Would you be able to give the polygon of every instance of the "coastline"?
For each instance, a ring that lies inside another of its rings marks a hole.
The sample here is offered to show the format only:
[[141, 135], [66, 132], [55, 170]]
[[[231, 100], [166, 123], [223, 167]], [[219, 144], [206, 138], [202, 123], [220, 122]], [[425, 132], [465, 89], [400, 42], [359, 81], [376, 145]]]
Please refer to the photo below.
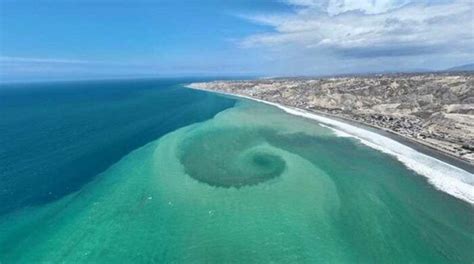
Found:
[[452, 196], [474, 205], [474, 166], [471, 164], [453, 155], [444, 151], [394, 132], [382, 128], [326, 113], [322, 113], [315, 111], [309, 111], [302, 109], [288, 106], [248, 96], [199, 87], [192, 84], [185, 84], [184, 87], [207, 92], [211, 92], [227, 96], [250, 100], [262, 103], [276, 107], [284, 111], [289, 114], [313, 120], [333, 130], [337, 136], [350, 137], [357, 138], [361, 143], [395, 157], [410, 169], [427, 178], [429, 182], [433, 184], [435, 188], [447, 193]]
[[386, 75], [366, 77], [360, 76], [351, 77], [313, 78], [308, 79], [290, 78], [258, 80], [226, 80], [194, 83], [199, 88], [220, 91], [252, 97], [307, 111], [325, 116], [335, 117], [345, 120], [353, 121], [406, 137], [414, 139], [443, 153], [448, 153], [474, 166], [474, 106], [472, 85], [474, 81], [474, 75], [462, 75], [458, 74], [444, 75], [436, 74], [434, 75], [406, 75], [394, 76]]

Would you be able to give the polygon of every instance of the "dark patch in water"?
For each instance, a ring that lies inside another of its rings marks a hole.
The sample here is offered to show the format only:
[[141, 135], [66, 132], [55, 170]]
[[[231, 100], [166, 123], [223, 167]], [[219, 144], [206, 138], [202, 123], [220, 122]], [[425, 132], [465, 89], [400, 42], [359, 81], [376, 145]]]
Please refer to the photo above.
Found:
[[279, 156], [264, 150], [258, 149], [258, 146], [266, 142], [265, 135], [273, 132], [260, 129], [258, 130], [236, 128], [234, 129], [220, 129], [207, 131], [203, 131], [184, 140], [181, 149], [180, 159], [185, 168], [186, 173], [194, 179], [212, 186], [229, 188], [230, 187], [239, 187], [255, 185], [280, 176], [286, 167], [285, 161]]

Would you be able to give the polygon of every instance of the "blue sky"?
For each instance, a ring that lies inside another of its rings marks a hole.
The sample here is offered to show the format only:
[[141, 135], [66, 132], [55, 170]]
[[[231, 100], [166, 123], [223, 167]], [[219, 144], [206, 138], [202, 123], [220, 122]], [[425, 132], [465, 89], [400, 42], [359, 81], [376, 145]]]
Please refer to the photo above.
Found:
[[0, 79], [8, 80], [153, 76], [202, 76], [256, 75], [263, 76], [312, 75], [383, 71], [406, 71], [420, 69], [439, 69], [473, 62], [474, 31], [473, 4], [471, 0], [439, 0], [435, 1], [385, 0], [184, 0], [0, 0]]

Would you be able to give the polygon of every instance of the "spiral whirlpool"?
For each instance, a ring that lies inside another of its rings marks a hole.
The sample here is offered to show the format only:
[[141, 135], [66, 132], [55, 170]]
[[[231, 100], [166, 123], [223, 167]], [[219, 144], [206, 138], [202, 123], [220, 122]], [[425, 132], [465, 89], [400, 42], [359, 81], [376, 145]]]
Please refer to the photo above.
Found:
[[184, 166], [186, 174], [199, 181], [217, 187], [236, 187], [236, 188], [258, 184], [280, 176], [286, 168], [286, 163], [282, 157], [275, 153], [274, 148], [267, 143], [264, 136], [266, 131], [259, 130], [233, 129], [226, 128], [204, 131], [194, 134], [183, 141], [181, 147], [180, 161]]

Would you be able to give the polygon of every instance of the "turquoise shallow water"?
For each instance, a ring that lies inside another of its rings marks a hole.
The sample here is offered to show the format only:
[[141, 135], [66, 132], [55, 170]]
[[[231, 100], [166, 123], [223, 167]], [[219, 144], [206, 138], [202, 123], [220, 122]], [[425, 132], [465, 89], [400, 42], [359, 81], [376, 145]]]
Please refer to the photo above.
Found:
[[367, 147], [354, 139], [337, 137], [328, 129], [308, 120], [291, 116], [273, 107], [239, 100], [235, 106], [219, 112], [215, 117], [171, 131], [124, 156], [109, 168], [79, 189], [51, 202], [19, 209], [0, 217], [0, 260], [6, 263], [56, 262], [75, 263], [152, 263], [436, 263], [472, 263], [474, 259], [474, 212], [472, 206], [435, 189], [424, 178], [408, 169], [392, 157]]

